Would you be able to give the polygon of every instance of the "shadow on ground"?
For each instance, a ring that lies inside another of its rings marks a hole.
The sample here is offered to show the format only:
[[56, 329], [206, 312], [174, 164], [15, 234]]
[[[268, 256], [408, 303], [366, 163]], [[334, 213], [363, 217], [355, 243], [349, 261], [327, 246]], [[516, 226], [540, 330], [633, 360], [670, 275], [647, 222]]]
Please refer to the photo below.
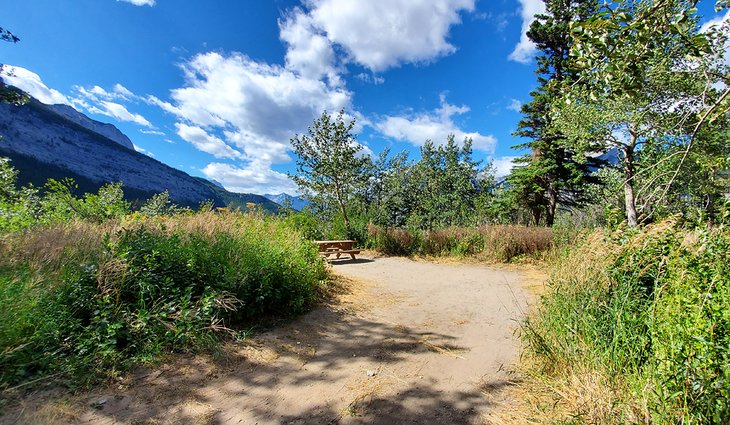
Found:
[[229, 343], [219, 356], [186, 356], [155, 369], [138, 371], [121, 381], [68, 401], [26, 399], [19, 410], [0, 418], [0, 423], [203, 424], [253, 423], [314, 424], [389, 424], [393, 423], [454, 424], [483, 423], [480, 413], [492, 405], [493, 396], [511, 384], [507, 379], [492, 381], [456, 392], [440, 391], [437, 380], [400, 370], [404, 361], [430, 353], [457, 358], [468, 350], [456, 344], [454, 336], [415, 329], [360, 316], [335, 303], [317, 309], [289, 324], [242, 343]]

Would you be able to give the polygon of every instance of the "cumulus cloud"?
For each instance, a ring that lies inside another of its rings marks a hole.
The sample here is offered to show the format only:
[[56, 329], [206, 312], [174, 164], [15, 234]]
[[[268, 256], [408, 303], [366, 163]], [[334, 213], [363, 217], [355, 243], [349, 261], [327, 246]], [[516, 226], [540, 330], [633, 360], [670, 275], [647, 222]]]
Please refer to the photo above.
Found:
[[39, 75], [22, 67], [7, 65], [0, 66], [0, 77], [8, 84], [16, 87], [26, 92], [44, 104], [66, 104], [71, 105], [71, 101], [59, 91], [48, 87], [44, 84]]
[[259, 163], [253, 163], [246, 167], [237, 167], [229, 164], [215, 162], [207, 165], [202, 171], [205, 176], [221, 183], [227, 190], [242, 193], [263, 193], [267, 191], [270, 193], [296, 193], [297, 187], [288, 177], [286, 174], [274, 171], [267, 167]]
[[474, 148], [483, 151], [492, 152], [496, 143], [496, 138], [491, 135], [483, 135], [477, 132], [466, 132], [457, 127], [451, 118], [455, 115], [463, 114], [471, 110], [466, 106], [457, 106], [446, 103], [445, 96], [441, 95], [441, 106], [433, 112], [420, 113], [403, 116], [387, 116], [376, 124], [376, 128], [384, 135], [399, 140], [408, 142], [416, 146], [422, 146], [427, 139], [437, 144], [446, 142], [448, 135], [453, 134], [459, 143], [467, 137], [472, 139]]
[[156, 130], [148, 130], [140, 129], [140, 131], [142, 134], [151, 135], [166, 136], [166, 134], [164, 132]]
[[495, 174], [498, 179], [504, 177], [509, 174], [516, 165], [514, 161], [520, 157], [516, 156], [503, 156], [492, 159], [492, 164], [495, 170]]
[[177, 123], [176, 126], [178, 135], [184, 140], [190, 143], [199, 150], [210, 154], [218, 158], [229, 158], [233, 159], [241, 157], [241, 153], [232, 148], [219, 138], [209, 134], [202, 128], [181, 123]]
[[101, 101], [96, 105], [91, 105], [87, 108], [88, 112], [104, 115], [120, 121], [133, 122], [146, 127], [152, 127], [152, 124], [140, 114], [130, 112], [124, 105], [109, 101]]
[[97, 85], [89, 87], [74, 86], [75, 97], [70, 100], [77, 109], [84, 109], [90, 113], [98, 114], [110, 117], [119, 121], [132, 122], [148, 128], [155, 128], [145, 117], [138, 113], [130, 112], [127, 107], [120, 102], [131, 102], [140, 98], [134, 94], [121, 84], [117, 83], [109, 91]]
[[509, 56], [509, 59], [521, 63], [526, 64], [530, 62], [536, 53], [536, 45], [528, 38], [527, 33], [536, 15], [546, 13], [546, 9], [543, 0], [518, 0], [521, 4], [521, 15], [522, 23], [520, 40]]
[[145, 5], [149, 6], [153, 6], [156, 4], [156, 0], [116, 0], [125, 2], [130, 3], [137, 6], [145, 6]]
[[[460, 11], [474, 11], [474, 0], [372, 0], [365, 2], [357, 0], [307, 0], [308, 12], [296, 11], [290, 25], [284, 26], [289, 32], [282, 31], [282, 38], [289, 43], [290, 50], [287, 54], [287, 63], [300, 64], [306, 58], [315, 57], [315, 64], [322, 64], [330, 53], [326, 41], [341, 46], [347, 53], [350, 61], [354, 61], [374, 71], [380, 71], [405, 63], [427, 62], [451, 53], [457, 49], [447, 41], [450, 26], [461, 23]], [[305, 37], [298, 43], [289, 42], [295, 27]]]
[[724, 15], [715, 17], [702, 25], [700, 29], [700, 33], [713, 33], [719, 35], [721, 40], [724, 40], [724, 44], [720, 48], [721, 52], [717, 52], [725, 65], [730, 66], [730, 9]]
[[151, 152], [135, 144], [133, 144], [133, 147], [135, 151], [142, 153], [151, 157], [152, 157], [156, 156]]
[[311, 17], [298, 8], [287, 15], [285, 20], [279, 22], [280, 38], [288, 47], [285, 59], [287, 69], [298, 72], [301, 76], [311, 79], [319, 79], [326, 75], [332, 85], [338, 85], [342, 83], [335, 68], [335, 53], [331, 43], [315, 26]]
[[[351, 93], [340, 86], [329, 84], [318, 78], [323, 75], [315, 71], [308, 77], [285, 67], [257, 62], [239, 53], [226, 55], [211, 52], [197, 55], [182, 66], [185, 82], [183, 87], [171, 90], [169, 102], [150, 96], [147, 101], [176, 116], [178, 135], [198, 149], [221, 158], [237, 159], [245, 162], [245, 167], [214, 165], [206, 168], [209, 173], [224, 172], [227, 177], [208, 175], [232, 188], [256, 187], [255, 192], [273, 192], [269, 185], [283, 186], [281, 180], [288, 177], [270, 170], [273, 164], [289, 162], [290, 137], [306, 130], [308, 125], [325, 110], [333, 112], [350, 106]], [[262, 177], [244, 185], [243, 179], [255, 172], [261, 172]]]
[[371, 83], [375, 85], [379, 85], [384, 83], [385, 81], [386, 80], [382, 77], [377, 75], [371, 75], [367, 73], [360, 73], [354, 76], [356, 77], [356, 78], [366, 83]]

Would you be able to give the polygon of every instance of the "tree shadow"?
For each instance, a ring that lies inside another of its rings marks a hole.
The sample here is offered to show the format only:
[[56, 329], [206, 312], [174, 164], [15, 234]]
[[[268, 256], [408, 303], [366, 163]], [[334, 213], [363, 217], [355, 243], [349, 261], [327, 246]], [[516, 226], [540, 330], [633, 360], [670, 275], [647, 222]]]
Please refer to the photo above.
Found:
[[357, 258], [353, 259], [349, 257], [345, 258], [344, 256], [340, 258], [333, 258], [327, 259], [328, 263], [335, 265], [338, 264], [361, 264], [372, 263], [376, 260], [367, 258], [360, 257], [362, 258]]
[[[167, 423], [184, 424], [271, 423], [299, 424], [320, 423], [380, 424], [403, 423], [464, 424], [482, 422], [481, 413], [494, 403], [488, 395], [501, 392], [512, 383], [505, 377], [458, 391], [444, 391], [436, 380], [428, 376], [389, 376], [385, 371], [395, 370], [414, 356], [447, 356], [456, 359], [468, 352], [467, 348], [457, 345], [455, 335], [426, 331], [359, 316], [340, 304], [333, 303], [319, 308], [296, 320], [242, 343], [228, 343], [219, 355], [181, 356], [160, 367], [140, 370], [106, 388], [98, 388], [76, 400], [77, 420], [86, 423]], [[19, 416], [0, 418], [1, 423], [34, 423], [32, 411], [43, 406], [30, 400]], [[60, 423], [75, 422], [66, 417]]]

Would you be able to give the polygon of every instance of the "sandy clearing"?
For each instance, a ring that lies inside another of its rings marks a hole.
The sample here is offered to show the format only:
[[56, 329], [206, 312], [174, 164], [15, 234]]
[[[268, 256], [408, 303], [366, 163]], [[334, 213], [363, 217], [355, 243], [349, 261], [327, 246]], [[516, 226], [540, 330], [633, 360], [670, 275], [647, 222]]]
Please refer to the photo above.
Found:
[[437, 264], [400, 258], [365, 258], [334, 263], [333, 270], [348, 279], [350, 291], [337, 302], [320, 308], [287, 325], [238, 344], [230, 344], [221, 358], [189, 357], [151, 371], [140, 371], [119, 383], [78, 397], [37, 402], [46, 397], [31, 397], [0, 419], [1, 423], [166, 424], [389, 424], [393, 423], [474, 424], [488, 422], [488, 414], [503, 398], [514, 377], [509, 373], [519, 350], [514, 332], [530, 298], [517, 272], [469, 264]]

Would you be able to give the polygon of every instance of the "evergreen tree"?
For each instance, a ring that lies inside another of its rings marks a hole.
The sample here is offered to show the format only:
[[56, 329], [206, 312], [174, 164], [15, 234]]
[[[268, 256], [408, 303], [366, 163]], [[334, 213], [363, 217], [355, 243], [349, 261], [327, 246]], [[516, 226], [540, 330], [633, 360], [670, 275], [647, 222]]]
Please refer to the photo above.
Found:
[[570, 69], [569, 55], [571, 46], [570, 23], [576, 20], [583, 20], [595, 13], [598, 1], [594, 0], [545, 0], [547, 14], [537, 16], [527, 34], [541, 52], [537, 59], [539, 87], [531, 93], [533, 100], [522, 107], [523, 117], [514, 135], [531, 139], [514, 147], [520, 149], [528, 148], [531, 152], [518, 159], [519, 164], [507, 178], [513, 203], [529, 210], [534, 224], [540, 225], [544, 216], [544, 223], [550, 227], [553, 223], [558, 205], [571, 206], [579, 205], [584, 201], [586, 184], [597, 181], [590, 174], [598, 164], [589, 157], [579, 156], [565, 146], [563, 134], [551, 128], [551, 105], [559, 98], [564, 87], [575, 82], [575, 75]]

